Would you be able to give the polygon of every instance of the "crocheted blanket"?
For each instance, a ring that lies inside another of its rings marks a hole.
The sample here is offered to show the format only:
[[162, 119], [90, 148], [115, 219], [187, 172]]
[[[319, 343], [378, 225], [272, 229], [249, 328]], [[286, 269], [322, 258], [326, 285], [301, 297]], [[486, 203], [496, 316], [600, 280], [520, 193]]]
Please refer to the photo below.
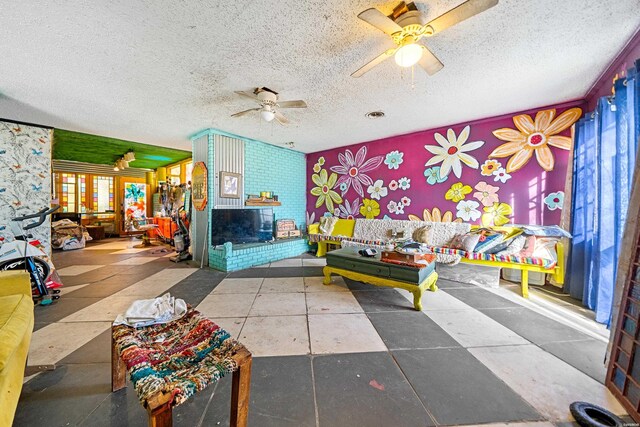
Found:
[[443, 247], [431, 247], [428, 249], [437, 254], [454, 255], [473, 260], [498, 261], [510, 263], [514, 263], [536, 265], [546, 269], [554, 269], [557, 263], [556, 260], [537, 257], [527, 257], [516, 255], [502, 255], [471, 252], [467, 252], [463, 250]]
[[188, 312], [182, 318], [170, 323], [139, 328], [135, 328], [125, 325], [113, 326], [113, 334], [116, 348], [125, 364], [140, 401], [144, 404], [147, 399], [159, 392], [172, 393], [172, 406], [180, 405], [195, 393], [204, 389], [208, 384], [217, 382], [222, 376], [237, 370], [237, 364], [232, 358], [239, 345], [227, 332], [189, 306]]

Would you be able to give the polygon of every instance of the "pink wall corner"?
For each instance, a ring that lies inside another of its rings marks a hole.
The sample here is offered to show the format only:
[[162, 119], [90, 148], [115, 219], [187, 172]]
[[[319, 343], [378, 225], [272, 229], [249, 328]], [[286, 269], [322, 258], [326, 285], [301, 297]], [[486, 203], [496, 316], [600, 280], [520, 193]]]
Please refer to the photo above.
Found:
[[[444, 215], [449, 211], [452, 219], [479, 224], [484, 213], [487, 220], [491, 219], [489, 210], [498, 207], [510, 223], [533, 224], [560, 224], [562, 195], [547, 197], [552, 193], [562, 192], [565, 186], [570, 151], [545, 144], [549, 136], [563, 137], [550, 140], [556, 145], [568, 144], [571, 134], [571, 124], [582, 116], [583, 100], [464, 123], [313, 153], [307, 155], [307, 217], [314, 216], [315, 221], [328, 212], [343, 217], [363, 217], [367, 206], [374, 206], [369, 216], [377, 218], [408, 219], [410, 214], [422, 219], [426, 209], [431, 216], [435, 207]], [[533, 123], [537, 114], [548, 123], [540, 125], [543, 130], [551, 127], [548, 132], [528, 139], [538, 150], [528, 149], [533, 154], [527, 163], [510, 173], [511, 178], [496, 176], [482, 166], [487, 160], [495, 160], [505, 169], [509, 159], [527, 149], [518, 149], [506, 157], [489, 159], [489, 155], [498, 147], [509, 148], [515, 145], [504, 146], [511, 139], [521, 138], [522, 144], [526, 144], [514, 122], [514, 116], [528, 115]], [[429, 179], [425, 174], [426, 170], [444, 166], [441, 162], [431, 165], [425, 165], [437, 155], [424, 147], [429, 146], [434, 151], [439, 151], [437, 139], [446, 144], [447, 135], [457, 139], [468, 125], [470, 134], [462, 146], [478, 163], [477, 169], [462, 162], [459, 178], [453, 170], [444, 178], [434, 175]], [[549, 172], [543, 169], [535, 153], [545, 149], [549, 148], [553, 157], [553, 167]], [[447, 193], [457, 182], [465, 186], [464, 200], [447, 200]], [[476, 194], [483, 186], [482, 182], [498, 188], [495, 196]], [[377, 198], [375, 184], [370, 189], [368, 184], [381, 181], [382, 185]], [[502, 140], [497, 138], [493, 132], [502, 128]], [[563, 128], [561, 132], [555, 133], [553, 128]], [[376, 203], [380, 210], [376, 216]], [[566, 126], [559, 126], [564, 119]], [[492, 204], [497, 197], [499, 204]]]
[[595, 111], [598, 99], [604, 96], [612, 95], [612, 91], [613, 83], [617, 76], [621, 77], [625, 76], [628, 69], [632, 67], [635, 61], [640, 58], [640, 27], [612, 62], [596, 81], [585, 96], [587, 104], [586, 111]]

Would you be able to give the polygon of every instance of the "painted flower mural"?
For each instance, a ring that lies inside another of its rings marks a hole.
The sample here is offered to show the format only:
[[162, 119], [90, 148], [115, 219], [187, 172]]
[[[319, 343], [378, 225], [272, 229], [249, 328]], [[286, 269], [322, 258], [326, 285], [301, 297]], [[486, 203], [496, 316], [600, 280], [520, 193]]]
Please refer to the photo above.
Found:
[[385, 158], [384, 162], [388, 167], [390, 169], [399, 169], [399, 167], [403, 162], [403, 155], [404, 153], [398, 151], [398, 149], [387, 154]]
[[368, 199], [363, 199], [363, 206], [360, 207], [360, 212], [365, 218], [369, 219], [373, 219], [380, 214], [380, 207], [378, 202], [374, 200]]
[[518, 115], [512, 118], [517, 130], [509, 128], [502, 128], [492, 131], [495, 137], [507, 143], [501, 145], [489, 154], [490, 158], [501, 158], [510, 156], [506, 166], [506, 172], [510, 173], [519, 170], [527, 164], [535, 152], [537, 163], [546, 171], [553, 171], [555, 162], [551, 146], [564, 150], [570, 150], [572, 142], [570, 137], [557, 135], [567, 129], [580, 118], [583, 111], [579, 108], [570, 108], [555, 118], [556, 109], [541, 110], [537, 113], [534, 120], [527, 114]]
[[439, 222], [462, 222], [462, 218], [453, 219], [453, 213], [447, 210], [443, 215], [438, 207], [434, 207], [432, 210], [426, 209], [423, 210], [423, 218], [410, 214], [408, 217], [409, 220], [414, 221]]
[[403, 177], [398, 180], [398, 185], [400, 189], [404, 190], [408, 190], [410, 187], [410, 179], [406, 177]]
[[344, 201], [344, 204], [339, 206], [339, 212], [338, 216], [341, 218], [350, 219], [354, 219], [360, 212], [360, 208], [362, 205], [359, 198], [357, 198], [351, 203], [347, 200]]
[[319, 174], [312, 174], [312, 182], [317, 185], [309, 191], [311, 194], [318, 197], [314, 206], [318, 208], [324, 204], [329, 212], [334, 211], [334, 203], [342, 203], [342, 198], [338, 193], [332, 190], [337, 180], [337, 176], [334, 172], [329, 177], [326, 170], [322, 169]]
[[474, 188], [478, 191], [473, 194], [474, 198], [478, 199], [483, 206], [491, 206], [499, 201], [499, 197], [497, 193], [500, 188], [495, 186], [490, 185], [483, 181], [478, 183]]
[[425, 149], [434, 155], [424, 166], [430, 166], [441, 163], [440, 176], [443, 177], [448, 175], [451, 170], [453, 170], [454, 175], [460, 179], [462, 171], [462, 163], [471, 168], [476, 169], [479, 167], [478, 161], [472, 156], [468, 152], [475, 150], [484, 145], [485, 141], [479, 141], [467, 142], [470, 132], [470, 126], [466, 126], [457, 137], [452, 129], [448, 129], [446, 138], [439, 133], [435, 132], [434, 137], [439, 146], [429, 145], [424, 145]]
[[377, 180], [371, 185], [367, 188], [367, 191], [372, 199], [375, 199], [380, 200], [381, 197], [386, 197], [388, 193], [387, 189], [384, 185], [382, 180]]
[[363, 185], [368, 186], [373, 184], [373, 181], [366, 173], [374, 170], [379, 167], [383, 160], [381, 156], [375, 156], [368, 160], [365, 160], [367, 153], [367, 146], [362, 146], [354, 156], [350, 149], [346, 149], [344, 153], [338, 153], [339, 166], [332, 166], [330, 170], [341, 175], [334, 186], [339, 186], [343, 183], [347, 183], [347, 190], [341, 192], [343, 197], [351, 186], [361, 197], [364, 197]]
[[483, 226], [492, 226], [490, 225], [500, 226], [506, 224], [510, 221], [508, 217], [513, 213], [513, 209], [509, 204], [505, 203], [495, 203], [491, 206], [485, 206], [483, 209], [485, 213], [483, 213], [481, 221]]
[[462, 219], [466, 222], [475, 221], [481, 216], [481, 212], [477, 208], [479, 207], [479, 203], [475, 201], [471, 200], [463, 200], [458, 203], [456, 207], [457, 209], [457, 217]]
[[[316, 220], [325, 213], [342, 217], [396, 218], [410, 218], [415, 220], [471, 222], [478, 224], [484, 219], [490, 223], [513, 222], [517, 223], [560, 224], [563, 194], [558, 189], [564, 189], [570, 154], [557, 145], [569, 146], [570, 126], [578, 114], [577, 103], [558, 108], [556, 113], [551, 107], [452, 126], [369, 142], [354, 146], [332, 149], [307, 155], [307, 210], [311, 216], [314, 212]], [[517, 170], [519, 152], [528, 150], [531, 157], [545, 156], [541, 147], [551, 149], [554, 170], [548, 171], [530, 159]], [[331, 188], [336, 193], [322, 193], [323, 187], [312, 180], [321, 181], [322, 169], [326, 170], [328, 184], [332, 174], [338, 175]], [[537, 188], [547, 189], [535, 194], [529, 194]], [[391, 200], [395, 203], [390, 211], [387, 206]], [[308, 193], [313, 188], [317, 196]], [[505, 150], [511, 154], [501, 155]]]
[[442, 183], [446, 181], [448, 179], [448, 175], [444, 177], [440, 176], [440, 166], [436, 166], [431, 168], [427, 168], [424, 172], [424, 176], [426, 177], [426, 180], [429, 185], [434, 185], [438, 183]]
[[511, 179], [511, 175], [503, 168], [500, 168], [493, 173], [495, 183], [499, 181], [505, 184], [507, 180]]
[[549, 194], [544, 198], [544, 202], [548, 209], [552, 211], [558, 209], [563, 209], [564, 199], [564, 191], [554, 192]]
[[481, 175], [486, 176], [492, 176], [494, 172], [502, 167], [502, 164], [496, 160], [488, 159], [481, 166]]
[[315, 212], [311, 212], [310, 214], [307, 210], [306, 215], [306, 224], [309, 225], [314, 223], [315, 221]]
[[463, 183], [459, 182], [452, 185], [450, 189], [446, 192], [445, 197], [446, 200], [450, 200], [457, 203], [465, 198], [467, 194], [471, 193], [472, 189], [470, 186], [462, 184]]

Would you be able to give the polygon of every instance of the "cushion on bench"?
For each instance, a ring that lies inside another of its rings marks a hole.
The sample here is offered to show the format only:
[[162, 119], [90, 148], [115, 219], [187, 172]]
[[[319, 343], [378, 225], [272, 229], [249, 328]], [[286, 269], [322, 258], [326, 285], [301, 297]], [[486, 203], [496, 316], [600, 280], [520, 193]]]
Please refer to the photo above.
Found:
[[202, 390], [210, 383], [215, 383], [223, 376], [238, 369], [237, 364], [232, 357], [239, 347], [238, 342], [230, 337], [229, 333], [210, 320], [204, 317], [197, 311], [190, 307], [186, 315], [173, 322], [140, 328], [135, 328], [124, 325], [113, 326], [113, 336], [116, 348], [126, 366], [139, 398], [143, 404], [158, 392], [171, 393], [173, 397], [172, 406], [181, 404], [198, 391]]
[[468, 252], [463, 250], [444, 247], [436, 247], [432, 246], [428, 248], [436, 254], [457, 255], [463, 258], [474, 260], [493, 261], [532, 265], [536, 265], [546, 269], [553, 269], [557, 262], [557, 260], [534, 257], [528, 257], [517, 255], [501, 255], [472, 252]]

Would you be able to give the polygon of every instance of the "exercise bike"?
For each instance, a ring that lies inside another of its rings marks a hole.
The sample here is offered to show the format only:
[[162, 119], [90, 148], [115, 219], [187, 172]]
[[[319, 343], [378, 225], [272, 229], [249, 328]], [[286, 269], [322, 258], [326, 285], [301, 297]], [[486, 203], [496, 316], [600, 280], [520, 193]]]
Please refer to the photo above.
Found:
[[[24, 270], [30, 274], [33, 300], [34, 304], [47, 305], [60, 298], [60, 283], [50, 279], [51, 267], [47, 261], [48, 257], [40, 248], [40, 241], [32, 240], [32, 236], [26, 232], [41, 225], [45, 220], [47, 216], [59, 209], [59, 205], [51, 208], [45, 208], [36, 213], [11, 219], [10, 226], [16, 240], [0, 245], [0, 270]], [[37, 218], [38, 220], [23, 226], [24, 221]]]
[[181, 207], [175, 215], [175, 220], [178, 226], [178, 230], [173, 235], [173, 241], [177, 254], [169, 259], [176, 263], [189, 260], [192, 258], [189, 252], [190, 242], [189, 230], [184, 221], [182, 215], [188, 220], [188, 215], [185, 208]]

